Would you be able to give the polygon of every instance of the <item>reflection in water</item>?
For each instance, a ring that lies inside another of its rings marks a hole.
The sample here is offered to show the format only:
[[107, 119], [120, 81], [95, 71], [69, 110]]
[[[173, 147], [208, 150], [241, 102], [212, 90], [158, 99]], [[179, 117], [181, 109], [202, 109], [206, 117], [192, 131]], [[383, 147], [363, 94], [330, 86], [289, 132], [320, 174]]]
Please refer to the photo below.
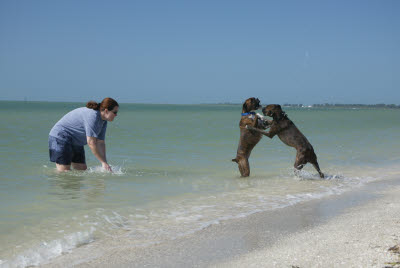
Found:
[[57, 197], [62, 200], [80, 199], [89, 202], [95, 202], [100, 201], [104, 198], [106, 186], [105, 180], [109, 180], [116, 176], [121, 176], [126, 175], [125, 169], [121, 166], [112, 166], [113, 174], [103, 170], [101, 166], [94, 166], [85, 171], [72, 170], [67, 172], [60, 173], [54, 168], [49, 168], [45, 166], [47, 175], [47, 179], [50, 185], [49, 194]]
[[88, 181], [88, 183], [90, 187], [86, 189], [84, 189], [83, 193], [85, 194], [86, 200], [86, 201], [91, 202], [96, 202], [99, 200], [104, 198], [105, 188], [105, 183], [103, 178], [99, 178], [97, 179]]
[[106, 186], [105, 185], [104, 176], [92, 176], [95, 174], [91, 173], [78, 171], [73, 171], [66, 173], [56, 173], [49, 176], [48, 179], [50, 185], [49, 194], [57, 196], [63, 200], [77, 199], [81, 199], [90, 202], [95, 202], [100, 199], [104, 198], [105, 190]]

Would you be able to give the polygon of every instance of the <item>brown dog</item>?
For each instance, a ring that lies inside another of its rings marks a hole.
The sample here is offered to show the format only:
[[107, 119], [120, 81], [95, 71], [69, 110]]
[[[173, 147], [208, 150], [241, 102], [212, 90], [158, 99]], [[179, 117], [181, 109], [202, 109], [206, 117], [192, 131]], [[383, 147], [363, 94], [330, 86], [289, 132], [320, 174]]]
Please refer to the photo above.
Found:
[[264, 131], [254, 127], [250, 124], [246, 127], [251, 131], [265, 135], [272, 139], [277, 134], [282, 142], [289, 146], [294, 147], [297, 151], [296, 160], [294, 166], [297, 171], [302, 169], [306, 163], [311, 163], [318, 172], [321, 178], [324, 178], [324, 174], [322, 173], [320, 169], [317, 161], [317, 157], [312, 146], [307, 139], [299, 130], [291, 120], [287, 116], [282, 110], [280, 105], [272, 104], [268, 105], [262, 109], [264, 115], [272, 117], [274, 119], [271, 121], [267, 121], [270, 127], [269, 132]]
[[252, 150], [255, 146], [262, 138], [262, 134], [253, 132], [246, 129], [247, 125], [251, 126], [256, 129], [257, 128], [261, 128], [265, 129], [263, 122], [258, 115], [255, 114], [254, 110], [261, 108], [260, 104], [260, 100], [256, 98], [249, 98], [243, 103], [242, 114], [241, 119], [239, 123], [240, 133], [240, 138], [236, 158], [232, 159], [232, 161], [237, 163], [242, 177], [246, 177], [250, 175], [250, 168], [248, 159], [250, 155]]

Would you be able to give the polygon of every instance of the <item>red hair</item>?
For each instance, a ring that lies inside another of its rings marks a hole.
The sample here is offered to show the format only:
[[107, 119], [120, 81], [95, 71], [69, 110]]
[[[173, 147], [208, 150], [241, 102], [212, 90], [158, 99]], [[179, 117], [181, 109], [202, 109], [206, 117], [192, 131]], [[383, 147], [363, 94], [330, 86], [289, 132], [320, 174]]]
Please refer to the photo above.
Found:
[[114, 109], [115, 106], [119, 106], [118, 102], [111, 98], [106, 98], [100, 103], [98, 103], [94, 101], [91, 101], [87, 102], [86, 107], [90, 109], [96, 110], [100, 110], [102, 111], [106, 109], [110, 111]]

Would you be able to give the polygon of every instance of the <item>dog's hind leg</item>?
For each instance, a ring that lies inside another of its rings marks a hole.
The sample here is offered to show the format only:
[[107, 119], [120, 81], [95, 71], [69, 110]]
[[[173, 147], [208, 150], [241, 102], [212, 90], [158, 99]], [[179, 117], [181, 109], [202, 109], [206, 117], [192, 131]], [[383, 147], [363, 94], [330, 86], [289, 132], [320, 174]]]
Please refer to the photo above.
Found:
[[298, 178], [299, 176], [300, 170], [302, 169], [307, 162], [305, 159], [304, 155], [301, 153], [297, 153], [296, 158], [294, 165], [295, 170], [294, 171], [295, 174]]
[[241, 174], [242, 177], [248, 177], [250, 174], [250, 169], [249, 162], [247, 158], [239, 158], [237, 162], [238, 164], [239, 170]]
[[319, 167], [319, 165], [317, 161], [316, 160], [312, 162], [310, 162], [314, 167], [316, 169], [320, 176], [320, 178], [324, 178], [324, 175], [321, 171]]
[[295, 176], [300, 177], [300, 170], [305, 166], [303, 165], [296, 165], [295, 163], [294, 168], [295, 168], [294, 170]]

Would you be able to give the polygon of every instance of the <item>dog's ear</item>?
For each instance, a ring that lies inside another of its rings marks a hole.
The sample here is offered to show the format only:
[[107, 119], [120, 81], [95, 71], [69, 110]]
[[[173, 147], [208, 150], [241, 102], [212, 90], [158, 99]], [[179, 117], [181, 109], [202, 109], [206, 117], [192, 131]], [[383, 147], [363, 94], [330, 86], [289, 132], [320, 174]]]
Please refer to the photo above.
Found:
[[286, 117], [286, 114], [282, 109], [280, 105], [276, 104], [274, 108], [274, 113], [276, 117], [276, 121], [277, 119], [278, 121]]
[[280, 113], [282, 110], [280, 105], [279, 104], [275, 104], [274, 106], [273, 104], [273, 109], [272, 110], [276, 113]]
[[243, 104], [242, 109], [244, 112], [248, 112], [247, 103], [247, 102], [246, 100]]

